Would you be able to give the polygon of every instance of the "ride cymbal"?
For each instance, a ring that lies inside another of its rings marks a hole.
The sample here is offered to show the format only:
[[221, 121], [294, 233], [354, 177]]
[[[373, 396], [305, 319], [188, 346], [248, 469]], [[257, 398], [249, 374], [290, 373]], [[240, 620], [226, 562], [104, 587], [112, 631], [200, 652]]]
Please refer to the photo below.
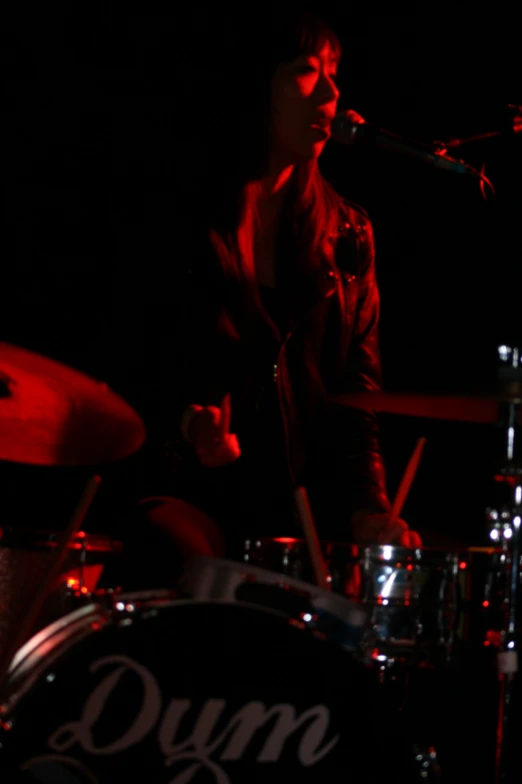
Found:
[[395, 392], [384, 392], [376, 391], [347, 393], [330, 398], [331, 402], [341, 405], [381, 413], [428, 418], [443, 419], [453, 421], [493, 424], [499, 421], [501, 403], [518, 402], [518, 397], [511, 397], [505, 396], [493, 397], [403, 393]]
[[55, 361], [10, 344], [0, 343], [0, 459], [20, 463], [51, 466], [92, 465], [114, 461], [130, 456], [143, 445], [146, 435], [145, 426], [137, 412], [105, 384]]

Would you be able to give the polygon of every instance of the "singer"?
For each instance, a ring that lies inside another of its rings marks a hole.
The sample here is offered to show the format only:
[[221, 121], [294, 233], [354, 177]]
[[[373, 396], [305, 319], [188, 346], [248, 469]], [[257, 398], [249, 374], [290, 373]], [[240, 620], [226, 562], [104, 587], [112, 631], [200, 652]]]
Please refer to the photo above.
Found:
[[376, 281], [372, 225], [363, 209], [342, 199], [322, 177], [317, 162], [328, 140], [339, 97], [336, 76], [341, 50], [337, 37], [321, 20], [305, 12], [245, 20], [240, 41], [220, 54], [229, 69], [223, 98], [223, 126], [220, 133], [218, 118], [212, 125], [213, 153], [205, 197], [197, 206], [201, 229], [196, 232], [176, 314], [178, 325], [169, 416], [173, 424], [168, 439], [168, 482], [138, 504], [147, 525], [174, 543], [182, 559], [199, 553], [234, 556], [240, 543], [250, 536], [303, 536], [294, 510], [293, 489], [297, 483], [306, 487], [320, 537], [421, 547], [420, 537], [402, 519], [389, 526], [390, 505], [375, 416], [329, 403], [329, 395], [355, 390], [378, 390], [381, 383], [378, 341], [379, 295]]

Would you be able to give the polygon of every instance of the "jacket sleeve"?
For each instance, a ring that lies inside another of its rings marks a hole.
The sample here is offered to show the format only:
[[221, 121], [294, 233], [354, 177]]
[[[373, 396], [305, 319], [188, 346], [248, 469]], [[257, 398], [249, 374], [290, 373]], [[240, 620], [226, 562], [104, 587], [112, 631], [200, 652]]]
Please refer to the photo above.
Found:
[[[340, 392], [377, 391], [381, 388], [381, 368], [378, 331], [379, 323], [380, 301], [375, 269], [375, 246], [371, 223], [365, 215], [357, 213], [355, 220], [352, 219], [352, 229], [356, 234], [356, 302], [345, 300], [346, 320], [352, 329], [340, 379]], [[380, 445], [377, 419], [374, 413], [341, 406], [335, 406], [333, 416], [342, 438], [339, 459], [343, 473], [350, 485], [350, 501], [352, 515], [358, 511], [385, 512], [391, 508], [386, 487], [386, 471]]]

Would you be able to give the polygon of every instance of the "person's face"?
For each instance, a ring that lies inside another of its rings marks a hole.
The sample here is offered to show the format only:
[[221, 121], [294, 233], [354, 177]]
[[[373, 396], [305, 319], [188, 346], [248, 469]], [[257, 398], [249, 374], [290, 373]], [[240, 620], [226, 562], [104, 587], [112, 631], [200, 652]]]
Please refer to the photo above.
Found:
[[319, 157], [330, 134], [330, 124], [336, 113], [339, 92], [335, 83], [337, 68], [337, 58], [328, 41], [317, 54], [300, 56], [292, 62], [279, 65], [274, 76], [272, 86], [272, 124], [271, 151], [272, 155], [290, 164]]

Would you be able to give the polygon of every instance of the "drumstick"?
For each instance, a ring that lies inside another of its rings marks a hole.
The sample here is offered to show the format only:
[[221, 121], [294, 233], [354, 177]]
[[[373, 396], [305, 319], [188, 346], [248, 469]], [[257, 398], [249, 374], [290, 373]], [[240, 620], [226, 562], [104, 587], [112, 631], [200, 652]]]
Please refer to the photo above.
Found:
[[400, 516], [406, 499], [415, 476], [420, 462], [422, 451], [426, 442], [426, 438], [422, 437], [418, 441], [402, 477], [397, 493], [391, 507], [389, 514], [389, 528], [393, 525]]
[[65, 558], [70, 542], [81, 526], [90, 507], [101, 482], [101, 476], [93, 475], [88, 481], [78, 504], [74, 511], [68, 527], [57, 538], [56, 546], [50, 557], [50, 565], [47, 573], [25, 617], [21, 621], [18, 632], [13, 639], [13, 643], [0, 653], [0, 689], [8, 672], [12, 660], [19, 648], [28, 640], [44, 601], [57, 576]]
[[295, 497], [297, 508], [304, 531], [305, 537], [310, 554], [316, 582], [318, 586], [324, 589], [328, 589], [329, 585], [327, 579], [327, 569], [322, 554], [318, 537], [309, 502], [307, 493], [305, 487], [297, 487], [295, 490]]

